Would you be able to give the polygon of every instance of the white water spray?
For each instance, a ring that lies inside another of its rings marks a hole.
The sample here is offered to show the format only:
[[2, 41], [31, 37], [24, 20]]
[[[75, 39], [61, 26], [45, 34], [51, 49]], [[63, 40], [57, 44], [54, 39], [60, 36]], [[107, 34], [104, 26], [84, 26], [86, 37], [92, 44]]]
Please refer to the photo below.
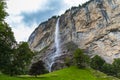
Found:
[[50, 72], [53, 70], [51, 69], [56, 60], [56, 58], [60, 56], [61, 55], [60, 42], [60, 37], [59, 24], [59, 17], [56, 23], [55, 36], [54, 40], [55, 42], [55, 46], [56, 50], [55, 53], [50, 54], [46, 60], [48, 61], [46, 61], [47, 65], [47, 68], [49, 71]]

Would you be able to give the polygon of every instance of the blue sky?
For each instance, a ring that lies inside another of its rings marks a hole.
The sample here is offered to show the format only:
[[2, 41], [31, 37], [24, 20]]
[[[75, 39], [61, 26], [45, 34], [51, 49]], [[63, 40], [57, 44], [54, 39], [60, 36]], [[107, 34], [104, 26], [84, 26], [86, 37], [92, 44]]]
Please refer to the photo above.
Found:
[[83, 3], [89, 0], [7, 0], [7, 7], [9, 7], [5, 10], [9, 13], [9, 15], [6, 19], [7, 23], [9, 24], [12, 29], [12, 30], [14, 33], [15, 37], [18, 42], [23, 41], [27, 41], [29, 36], [40, 23], [47, 20], [49, 18], [55, 15], [60, 15], [64, 13], [65, 11], [66, 10], [72, 7], [73, 6], [78, 6], [78, 5]]

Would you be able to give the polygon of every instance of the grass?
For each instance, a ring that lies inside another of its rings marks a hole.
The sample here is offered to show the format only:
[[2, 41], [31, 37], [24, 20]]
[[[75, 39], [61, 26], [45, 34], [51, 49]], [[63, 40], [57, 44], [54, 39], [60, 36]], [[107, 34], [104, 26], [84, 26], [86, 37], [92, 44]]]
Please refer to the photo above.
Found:
[[69, 68], [68, 68], [60, 70], [50, 73], [42, 75], [40, 75], [36, 78], [28, 75], [22, 75], [18, 77], [14, 77], [6, 76], [1, 74], [0, 76], [0, 80], [120, 80], [120, 79], [118, 79], [114, 77], [108, 76], [98, 71], [97, 71], [90, 69], [78, 69], [75, 67], [71, 67]]

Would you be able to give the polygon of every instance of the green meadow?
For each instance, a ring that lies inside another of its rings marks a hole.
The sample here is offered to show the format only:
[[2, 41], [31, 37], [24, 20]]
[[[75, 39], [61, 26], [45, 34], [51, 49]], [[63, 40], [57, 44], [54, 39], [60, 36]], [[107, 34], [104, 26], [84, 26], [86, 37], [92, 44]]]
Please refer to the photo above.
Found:
[[103, 72], [96, 71], [92, 69], [79, 69], [75, 67], [72, 67], [68, 68], [60, 70], [46, 74], [42, 75], [38, 75], [37, 77], [26, 75], [21, 75], [16, 77], [12, 77], [1, 74], [0, 76], [0, 80], [120, 80], [120, 79], [114, 78], [116, 77], [106, 76], [108, 75], [101, 73]]

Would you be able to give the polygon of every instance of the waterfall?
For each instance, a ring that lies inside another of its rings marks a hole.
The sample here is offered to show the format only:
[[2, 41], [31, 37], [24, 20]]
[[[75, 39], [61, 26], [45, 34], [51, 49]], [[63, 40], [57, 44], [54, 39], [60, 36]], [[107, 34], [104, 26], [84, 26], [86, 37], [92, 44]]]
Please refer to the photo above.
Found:
[[60, 34], [59, 27], [59, 17], [56, 24], [55, 36], [55, 40], [54, 38], [55, 42], [56, 51], [55, 54], [56, 56], [60, 56], [60, 36], [59, 32]]
[[49, 56], [48, 54], [46, 61], [47, 65], [47, 69], [48, 69], [50, 73], [51, 71], [52, 66], [55, 62], [57, 57], [59, 57], [61, 55], [60, 44], [60, 37], [59, 24], [59, 17], [56, 23], [55, 35], [55, 39], [54, 37], [56, 51], [55, 52], [50, 54]]

